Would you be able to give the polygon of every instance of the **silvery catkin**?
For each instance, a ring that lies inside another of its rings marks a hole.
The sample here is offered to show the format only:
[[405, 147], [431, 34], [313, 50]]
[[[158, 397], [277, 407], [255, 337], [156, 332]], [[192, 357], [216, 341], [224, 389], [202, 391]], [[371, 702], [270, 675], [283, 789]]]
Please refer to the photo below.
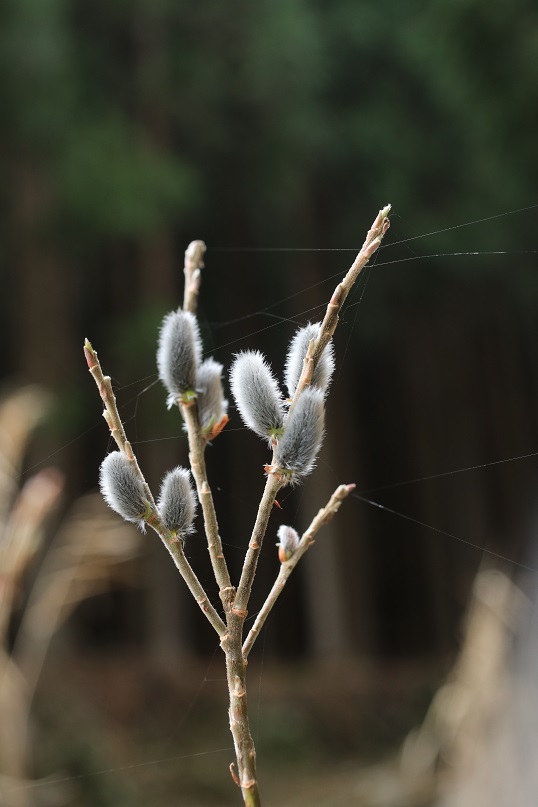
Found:
[[298, 533], [293, 527], [285, 525], [281, 525], [278, 530], [277, 536], [278, 534], [279, 541], [277, 545], [279, 548], [279, 560], [283, 563], [290, 559], [296, 551], [299, 545], [300, 539]]
[[[317, 339], [321, 327], [321, 323], [309, 323], [305, 326], [297, 330], [289, 345], [285, 367], [284, 377], [289, 397], [293, 397], [303, 369], [303, 363], [307, 353], [309, 345], [312, 339]], [[310, 384], [320, 389], [326, 394], [334, 369], [334, 353], [332, 340], [325, 348], [314, 371]]]
[[293, 485], [298, 482], [313, 470], [316, 458], [322, 442], [324, 433], [324, 396], [322, 391], [314, 387], [310, 387], [301, 392], [294, 407], [290, 412], [284, 424], [284, 431], [275, 449], [275, 465]]
[[144, 524], [144, 518], [148, 513], [149, 503], [146, 497], [143, 484], [133, 464], [122, 451], [113, 451], [107, 455], [100, 467], [99, 480], [100, 490], [108, 506], [125, 519], [136, 524], [142, 528]]
[[163, 320], [159, 336], [157, 356], [158, 375], [168, 393], [167, 401], [169, 408], [179, 401], [187, 403], [195, 397], [196, 379], [196, 374], [201, 360], [202, 348], [197, 320], [193, 313], [179, 309], [166, 315]]
[[284, 415], [283, 399], [276, 380], [262, 354], [256, 351], [247, 351], [237, 355], [230, 371], [230, 380], [231, 390], [238, 410], [244, 423], [259, 436], [269, 440], [269, 444], [281, 435]]
[[196, 386], [198, 413], [202, 436], [209, 434], [215, 426], [221, 422], [227, 411], [228, 402], [224, 398], [222, 382], [222, 374], [223, 366], [212, 358], [208, 358], [199, 367], [196, 378]]
[[190, 473], [187, 469], [176, 467], [165, 475], [162, 482], [157, 506], [161, 519], [167, 529], [178, 534], [183, 537], [193, 532], [193, 522], [195, 517], [197, 504], [195, 494], [191, 482]]

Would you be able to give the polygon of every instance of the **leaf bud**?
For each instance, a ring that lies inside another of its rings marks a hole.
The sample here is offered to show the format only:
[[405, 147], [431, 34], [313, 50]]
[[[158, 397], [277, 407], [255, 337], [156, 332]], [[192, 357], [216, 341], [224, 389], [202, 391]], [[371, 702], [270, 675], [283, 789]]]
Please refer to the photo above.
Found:
[[161, 519], [167, 529], [183, 537], [193, 532], [193, 522], [195, 517], [197, 504], [195, 495], [190, 478], [190, 473], [187, 469], [176, 467], [165, 475], [162, 482], [157, 506]]
[[275, 460], [277, 471], [288, 482], [292, 484], [298, 483], [301, 479], [313, 470], [316, 458], [322, 443], [324, 432], [324, 396], [322, 391], [315, 387], [309, 387], [300, 393], [293, 409], [289, 412], [284, 425], [284, 432], [275, 449]]
[[284, 563], [290, 559], [295, 553], [299, 545], [300, 538], [296, 530], [290, 526], [280, 525], [277, 535], [279, 539], [277, 546], [279, 547], [278, 554], [280, 562]]
[[145, 521], [151, 513], [151, 506], [147, 499], [143, 484], [132, 462], [123, 452], [113, 451], [107, 455], [100, 467], [99, 482], [101, 492], [107, 505], [126, 520], [135, 524], [143, 529]]
[[268, 364], [261, 353], [256, 351], [247, 351], [237, 355], [230, 371], [230, 383], [233, 396], [238, 410], [245, 425], [252, 430], [259, 436], [268, 440], [270, 445], [282, 435], [284, 413], [283, 399], [277, 383]]
[[[306, 326], [297, 330], [289, 345], [285, 367], [284, 377], [289, 397], [292, 398], [297, 387], [302, 371], [304, 362], [311, 340], [318, 337], [321, 327], [321, 323], [308, 323]], [[326, 394], [334, 369], [334, 353], [332, 341], [326, 346], [316, 366], [310, 384], [320, 389]]]
[[197, 319], [191, 312], [179, 309], [166, 315], [163, 320], [159, 336], [157, 356], [157, 364], [159, 377], [168, 392], [167, 404], [169, 408], [179, 402], [188, 403], [196, 397], [196, 374], [201, 360], [202, 348]]
[[227, 410], [228, 402], [224, 398], [222, 382], [222, 374], [223, 366], [212, 358], [208, 358], [199, 367], [196, 379], [196, 389], [198, 412], [201, 431], [202, 436], [210, 439], [219, 433], [218, 425], [227, 423]]

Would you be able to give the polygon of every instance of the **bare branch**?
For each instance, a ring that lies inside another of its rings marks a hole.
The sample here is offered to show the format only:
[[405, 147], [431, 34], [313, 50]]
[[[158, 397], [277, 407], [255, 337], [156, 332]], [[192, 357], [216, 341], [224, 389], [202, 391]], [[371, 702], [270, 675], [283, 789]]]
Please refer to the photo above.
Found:
[[213, 499], [208, 480], [204, 455], [207, 442], [200, 434], [200, 427], [196, 405], [194, 401], [191, 405], [181, 405], [181, 411], [186, 424], [189, 446], [189, 457], [192, 473], [195, 481], [204, 519], [204, 526], [210, 557], [215, 578], [219, 587], [219, 594], [226, 613], [230, 609], [235, 591], [232, 585], [223, 551]]
[[247, 614], [247, 609], [258, 560], [267, 526], [278, 490], [285, 484], [278, 474], [269, 473], [260, 503], [256, 520], [252, 533], [245, 559], [239, 584], [237, 590], [233, 611], [237, 614], [242, 614], [244, 619]]
[[293, 397], [290, 409], [294, 406], [300, 393], [311, 381], [315, 369], [325, 348], [332, 337], [338, 324], [340, 311], [350, 291], [361, 272], [380, 245], [383, 237], [390, 225], [389, 214], [392, 205], [388, 205], [380, 210], [367, 235], [363, 245], [355, 260], [342, 281], [337, 286], [328, 305], [317, 339], [312, 340], [303, 364], [303, 369]]
[[174, 533], [170, 533], [164, 526], [158, 517], [151, 522], [147, 521], [158, 534], [171, 555], [176, 566], [200, 608], [221, 638], [227, 633], [227, 627], [209, 600], [205, 591], [185, 556], [181, 539], [177, 538]]
[[297, 549], [288, 561], [282, 563], [277, 578], [248, 635], [243, 645], [243, 657], [247, 657], [259, 634], [270, 612], [274, 606], [293, 570], [301, 558], [314, 542], [314, 537], [320, 529], [332, 519], [338, 510], [342, 502], [355, 488], [354, 484], [340, 485], [332, 495], [326, 506], [319, 511], [302, 537]]

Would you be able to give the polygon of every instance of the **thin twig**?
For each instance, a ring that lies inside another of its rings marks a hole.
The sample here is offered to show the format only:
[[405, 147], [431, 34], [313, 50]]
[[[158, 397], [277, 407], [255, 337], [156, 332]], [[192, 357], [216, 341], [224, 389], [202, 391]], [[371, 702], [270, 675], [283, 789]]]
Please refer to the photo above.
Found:
[[[204, 519], [204, 528], [212, 567], [225, 613], [229, 612], [233, 602], [235, 590], [232, 584], [223, 551], [212, 493], [207, 474], [205, 459], [205, 451], [208, 441], [201, 435], [196, 398], [187, 405], [178, 404], [186, 426], [189, 446], [189, 459]], [[196, 314], [201, 278], [201, 270], [204, 266], [203, 259], [206, 249], [205, 243], [200, 240], [190, 242], [185, 254], [185, 264], [184, 268], [185, 282], [183, 310]]]
[[151, 508], [151, 512], [146, 519], [146, 523], [158, 534], [172, 557], [175, 564], [199, 606], [218, 634], [222, 637], [226, 632], [226, 626], [208, 599], [207, 595], [184, 554], [181, 542], [174, 533], [168, 530], [162, 522], [151, 491], [141, 471], [131, 446], [127, 439], [117, 407], [116, 399], [112, 387], [110, 377], [104, 376], [97, 354], [87, 339], [83, 347], [89, 370], [98, 388], [105, 407], [104, 416], [106, 421], [109, 426], [111, 434], [119, 448], [128, 458], [131, 462], [144, 487], [144, 491]]
[[200, 608], [221, 638], [227, 633], [227, 627], [209, 600], [204, 588], [202, 586], [184, 554], [181, 540], [176, 537], [166, 529], [160, 520], [155, 523], [150, 523], [154, 530], [158, 533], [173, 559], [175, 564]]
[[242, 572], [235, 599], [233, 612], [244, 615], [242, 619], [246, 618], [248, 604], [258, 561], [264, 537], [277, 493], [284, 483], [280, 476], [270, 473], [267, 478], [263, 494], [260, 503], [256, 520], [244, 562]]
[[253, 625], [243, 645], [243, 657], [247, 657], [259, 634], [270, 612], [274, 606], [293, 570], [301, 558], [314, 542], [314, 537], [320, 529], [332, 519], [338, 510], [342, 502], [356, 486], [354, 484], [344, 485], [338, 487], [325, 507], [320, 509], [303, 535], [296, 550], [289, 560], [281, 564], [278, 576]]
[[185, 255], [184, 273], [185, 277], [183, 310], [196, 313], [198, 295], [201, 281], [201, 269], [204, 268], [203, 257], [207, 247], [203, 241], [197, 240], [191, 242], [187, 248]]
[[313, 374], [323, 352], [333, 335], [338, 323], [340, 311], [350, 291], [361, 272], [380, 245], [383, 237], [390, 225], [389, 214], [392, 205], [387, 205], [381, 209], [367, 234], [365, 241], [355, 260], [342, 281], [337, 286], [328, 305], [318, 336], [311, 343], [303, 364], [303, 369], [290, 406], [291, 411], [300, 393], [311, 381]]
[[205, 459], [206, 440], [201, 436], [197, 408], [194, 402], [188, 406], [182, 405], [181, 410], [186, 425], [189, 445], [189, 457], [192, 473], [196, 484], [198, 496], [202, 509], [206, 537], [213, 570], [219, 589], [219, 593], [225, 612], [229, 611], [233, 602], [235, 590], [232, 584], [223, 551], [211, 489], [208, 480]]

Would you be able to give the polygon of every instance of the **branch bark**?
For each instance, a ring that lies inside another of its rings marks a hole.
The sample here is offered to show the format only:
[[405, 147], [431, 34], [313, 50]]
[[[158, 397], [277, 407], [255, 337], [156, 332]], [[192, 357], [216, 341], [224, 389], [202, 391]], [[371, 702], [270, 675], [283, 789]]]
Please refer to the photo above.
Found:
[[268, 523], [278, 491], [284, 484], [282, 479], [276, 474], [269, 473], [260, 503], [256, 520], [252, 533], [245, 559], [233, 609], [236, 614], [243, 615], [244, 620], [247, 615], [247, 609], [259, 557]]
[[200, 429], [197, 409], [195, 400], [191, 405], [181, 405], [181, 411], [186, 425], [189, 445], [189, 459], [203, 513], [205, 531], [210, 557], [215, 578], [219, 587], [219, 593], [225, 612], [229, 612], [234, 600], [235, 589], [232, 585], [223, 551], [211, 489], [207, 477], [205, 458], [206, 441], [200, 434]]
[[338, 324], [340, 311], [348, 295], [361, 272], [380, 245], [383, 237], [389, 228], [390, 222], [388, 217], [392, 205], [386, 205], [377, 215], [355, 260], [342, 281], [337, 286], [328, 305], [318, 336], [311, 344], [303, 363], [303, 369], [290, 406], [291, 411], [300, 393], [311, 381], [314, 371], [325, 348], [332, 337]]

